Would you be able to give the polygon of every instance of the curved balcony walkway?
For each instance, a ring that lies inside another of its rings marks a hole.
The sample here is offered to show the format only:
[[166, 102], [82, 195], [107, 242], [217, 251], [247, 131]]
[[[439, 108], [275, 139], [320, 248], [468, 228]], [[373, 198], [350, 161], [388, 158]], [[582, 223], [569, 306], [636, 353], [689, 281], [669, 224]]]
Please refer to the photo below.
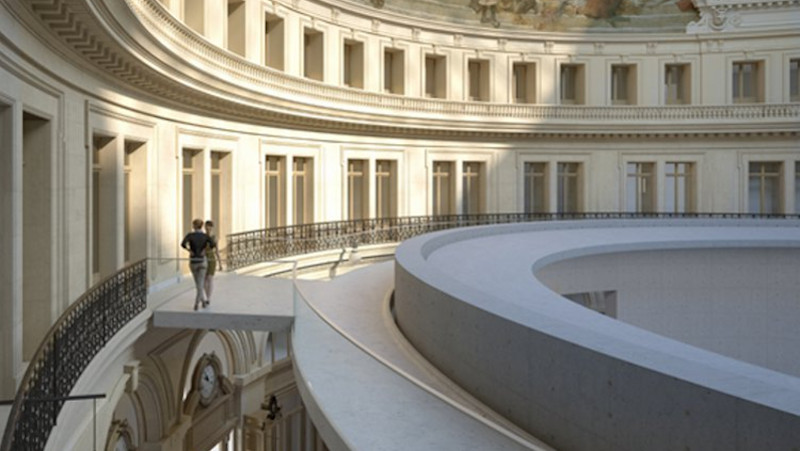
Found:
[[[392, 262], [371, 264], [328, 281], [297, 280], [297, 300], [292, 279], [220, 272], [216, 277], [212, 302], [209, 309], [194, 311], [194, 285], [189, 277], [173, 287], [151, 294], [151, 305], [159, 305], [153, 313], [153, 322], [156, 327], [283, 331], [294, 323], [293, 348], [298, 383], [310, 413], [331, 449], [401, 450], [411, 448], [425, 450], [451, 449], [550, 450], [547, 446], [519, 429], [449, 381], [416, 352], [397, 328], [391, 315], [389, 302], [394, 288], [394, 267]], [[297, 302], [297, 318], [293, 302]]]
[[456, 386], [418, 354], [397, 328], [391, 315], [389, 301], [394, 288], [394, 262], [384, 262], [348, 273], [329, 282], [309, 284], [299, 280], [298, 291], [307, 303], [298, 297], [293, 348], [298, 384], [311, 416], [331, 449], [378, 450], [440, 450], [444, 449], [483, 450], [552, 449], [515, 426]]

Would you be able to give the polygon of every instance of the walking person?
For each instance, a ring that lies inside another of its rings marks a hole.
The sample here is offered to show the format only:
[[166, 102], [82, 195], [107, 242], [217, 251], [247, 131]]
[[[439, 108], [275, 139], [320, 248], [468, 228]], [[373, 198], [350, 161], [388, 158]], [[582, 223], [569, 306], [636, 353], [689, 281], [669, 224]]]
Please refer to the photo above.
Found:
[[206, 247], [205, 252], [208, 265], [204, 283], [206, 299], [206, 306], [210, 304], [213, 287], [213, 279], [218, 264], [221, 271], [222, 269], [222, 260], [219, 253], [216, 236], [214, 233], [214, 223], [210, 220], [205, 221], [205, 232], [209, 237], [212, 243]]
[[204, 283], [208, 266], [206, 254], [207, 246], [216, 247], [216, 245], [202, 229], [204, 224], [202, 219], [196, 219], [192, 221], [193, 230], [186, 235], [181, 243], [181, 247], [190, 252], [190, 269], [194, 279], [196, 290], [196, 297], [194, 307], [196, 311], [200, 305], [206, 308], [207, 300], [204, 294]]

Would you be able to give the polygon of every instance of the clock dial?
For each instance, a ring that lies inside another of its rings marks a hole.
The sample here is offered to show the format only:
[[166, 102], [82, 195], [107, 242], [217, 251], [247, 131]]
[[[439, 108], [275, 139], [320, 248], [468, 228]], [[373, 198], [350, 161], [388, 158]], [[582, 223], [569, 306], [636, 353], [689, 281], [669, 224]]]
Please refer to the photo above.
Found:
[[130, 449], [128, 442], [124, 436], [120, 436], [117, 440], [114, 449], [114, 451], [129, 451]]
[[217, 376], [215, 367], [210, 362], [202, 368], [200, 375], [199, 385], [198, 387], [201, 400], [205, 405], [212, 400], [215, 394], [217, 385]]

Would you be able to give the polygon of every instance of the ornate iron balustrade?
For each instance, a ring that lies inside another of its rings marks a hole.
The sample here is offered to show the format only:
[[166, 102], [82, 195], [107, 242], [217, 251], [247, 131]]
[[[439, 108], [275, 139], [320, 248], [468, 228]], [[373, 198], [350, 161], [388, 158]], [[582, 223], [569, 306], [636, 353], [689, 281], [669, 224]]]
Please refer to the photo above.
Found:
[[422, 234], [457, 227], [538, 221], [595, 219], [718, 218], [800, 218], [798, 215], [770, 215], [730, 213], [650, 213], [595, 212], [591, 213], [509, 213], [461, 215], [416, 216], [313, 223], [242, 232], [228, 235], [227, 267], [232, 270], [289, 256], [353, 246], [397, 242]]
[[116, 333], [146, 308], [147, 282], [147, 260], [142, 260], [123, 269], [99, 283], [85, 293], [66, 310], [51, 328], [31, 360], [17, 393], [8, 421], [0, 450], [43, 450], [63, 404], [80, 376], [95, 356]]

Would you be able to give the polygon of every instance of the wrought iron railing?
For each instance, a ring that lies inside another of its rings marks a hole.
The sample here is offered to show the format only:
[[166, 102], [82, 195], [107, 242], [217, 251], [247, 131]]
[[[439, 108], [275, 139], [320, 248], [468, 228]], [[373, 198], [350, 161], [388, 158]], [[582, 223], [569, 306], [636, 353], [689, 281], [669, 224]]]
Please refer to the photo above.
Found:
[[63, 404], [80, 376], [95, 356], [116, 333], [146, 308], [147, 282], [147, 260], [142, 260], [123, 269], [99, 283], [85, 293], [66, 310], [51, 328], [31, 360], [17, 393], [9, 416], [0, 451], [43, 450]]
[[482, 225], [539, 221], [591, 219], [690, 218], [790, 218], [799, 219], [799, 215], [769, 215], [734, 213], [636, 213], [614, 212], [593, 212], [589, 213], [508, 213], [461, 215], [416, 216], [313, 223], [249, 231], [228, 235], [227, 268], [233, 270], [251, 265], [275, 260], [283, 257], [346, 247], [397, 242], [425, 233], [458, 227]]

